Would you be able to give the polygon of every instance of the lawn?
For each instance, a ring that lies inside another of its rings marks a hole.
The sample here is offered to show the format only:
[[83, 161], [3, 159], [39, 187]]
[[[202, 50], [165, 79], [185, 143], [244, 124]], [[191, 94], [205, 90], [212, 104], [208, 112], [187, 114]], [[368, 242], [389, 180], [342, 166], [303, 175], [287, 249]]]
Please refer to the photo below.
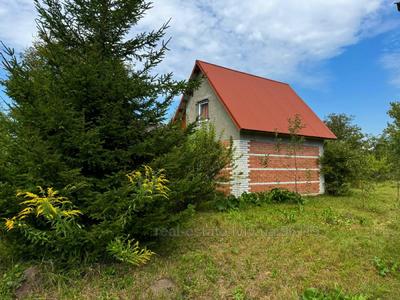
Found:
[[[120, 264], [81, 266], [67, 272], [56, 272], [51, 265], [43, 263], [41, 277], [34, 286], [30, 297], [44, 299], [298, 299], [307, 288], [313, 287], [323, 290], [337, 287], [349, 294], [362, 294], [374, 299], [398, 299], [400, 292], [400, 273], [398, 269], [381, 276], [373, 260], [376, 256], [385, 262], [394, 261], [400, 262], [400, 229], [399, 206], [396, 202], [394, 185], [379, 185], [371, 197], [366, 198], [358, 191], [347, 197], [320, 196], [307, 198], [307, 202], [303, 208], [287, 204], [267, 204], [257, 207], [251, 207], [238, 211], [220, 212], [208, 211], [198, 212], [188, 223], [174, 231], [169, 232], [158, 246], [153, 249], [157, 254], [146, 266], [136, 268]], [[6, 272], [11, 262], [3, 257], [0, 272]]]

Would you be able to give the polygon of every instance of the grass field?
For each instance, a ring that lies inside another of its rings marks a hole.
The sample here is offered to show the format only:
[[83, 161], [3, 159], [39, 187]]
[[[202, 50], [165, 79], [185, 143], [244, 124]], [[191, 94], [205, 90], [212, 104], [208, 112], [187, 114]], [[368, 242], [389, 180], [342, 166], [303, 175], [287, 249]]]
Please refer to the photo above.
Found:
[[[395, 188], [387, 184], [378, 187], [374, 194], [366, 199], [357, 190], [349, 197], [336, 197], [322, 196], [309, 198], [302, 210], [297, 205], [268, 204], [258, 207], [251, 207], [239, 211], [219, 212], [198, 212], [192, 220], [179, 229], [170, 232], [154, 250], [157, 254], [147, 265], [137, 268], [119, 264], [78, 267], [67, 273], [57, 273], [47, 264], [43, 264], [41, 278], [34, 286], [30, 298], [36, 299], [299, 299], [306, 288], [314, 287], [323, 290], [338, 287], [350, 294], [362, 294], [374, 299], [400, 299], [400, 273], [398, 268], [383, 276], [378, 274], [385, 268], [385, 262], [400, 262], [400, 210], [395, 198]], [[9, 272], [11, 261], [3, 256], [0, 268], [0, 272]], [[381, 268], [376, 268], [375, 256], [383, 261]], [[170, 286], [169, 290], [163, 292], [162, 285]]]

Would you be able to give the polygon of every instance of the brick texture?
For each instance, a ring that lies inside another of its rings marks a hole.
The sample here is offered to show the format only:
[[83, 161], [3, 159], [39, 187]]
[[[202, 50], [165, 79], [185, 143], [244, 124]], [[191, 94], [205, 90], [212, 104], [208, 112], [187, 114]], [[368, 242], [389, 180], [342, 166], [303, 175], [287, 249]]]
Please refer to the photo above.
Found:
[[[264, 157], [258, 156], [249, 156], [249, 167], [252, 168], [295, 168], [295, 159], [291, 157], [276, 157], [268, 155]], [[317, 158], [305, 158], [297, 157], [297, 168], [315, 169], [319, 167]]]
[[297, 181], [319, 181], [319, 171], [312, 171], [308, 170], [306, 171], [292, 170], [288, 171], [278, 170], [280, 171], [272, 170], [250, 170], [250, 183], [283, 182], [291, 182], [295, 181], [297, 176]]
[[[248, 140], [234, 140], [233, 144], [235, 151], [234, 156], [235, 164], [235, 168], [227, 168], [221, 171], [220, 176], [231, 180], [227, 183], [219, 185], [218, 189], [226, 194], [233, 194], [237, 196], [244, 192], [258, 192], [270, 190], [274, 188], [282, 188], [295, 191], [295, 186], [294, 181], [301, 182], [297, 184], [297, 189], [299, 193], [306, 194], [316, 194], [320, 192], [320, 185], [319, 158], [320, 150], [318, 145], [304, 145], [297, 151], [296, 164], [294, 157], [288, 157], [293, 155], [288, 146], [288, 144], [282, 143], [277, 148], [276, 143], [266, 141]], [[225, 140], [224, 145], [229, 145]]]
[[[287, 144], [281, 143], [278, 148], [277, 143], [263, 142], [251, 140], [249, 144], [249, 154], [263, 154], [286, 155], [294, 155]], [[315, 146], [309, 146], [304, 145], [299, 149], [297, 151], [297, 155], [308, 156], [319, 156], [319, 148]]]

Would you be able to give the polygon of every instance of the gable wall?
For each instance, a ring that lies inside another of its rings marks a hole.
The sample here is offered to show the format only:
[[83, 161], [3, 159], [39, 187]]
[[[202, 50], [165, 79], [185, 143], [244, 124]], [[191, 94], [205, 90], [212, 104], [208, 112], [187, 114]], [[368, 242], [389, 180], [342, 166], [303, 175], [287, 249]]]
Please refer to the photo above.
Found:
[[196, 122], [197, 115], [198, 113], [196, 104], [200, 101], [208, 99], [209, 103], [209, 115], [210, 121], [214, 126], [219, 137], [221, 137], [221, 140], [228, 140], [232, 137], [234, 139], [240, 139], [240, 134], [238, 129], [231, 119], [228, 113], [220, 101], [210, 85], [207, 79], [203, 77], [201, 84], [199, 88], [193, 92], [193, 95], [189, 99], [186, 108], [186, 120], [188, 124]]

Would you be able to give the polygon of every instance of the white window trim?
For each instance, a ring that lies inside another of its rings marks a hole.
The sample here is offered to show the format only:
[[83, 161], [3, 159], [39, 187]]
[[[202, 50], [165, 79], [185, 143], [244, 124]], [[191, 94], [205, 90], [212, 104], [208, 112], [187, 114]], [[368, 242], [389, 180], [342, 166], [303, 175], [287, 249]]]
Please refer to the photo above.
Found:
[[[210, 117], [210, 113], [209, 108], [210, 110], [209, 104], [209, 100], [207, 98], [197, 102], [198, 111], [197, 112], [197, 121], [200, 122], [205, 122], [209, 121]], [[201, 106], [205, 104], [207, 104], [208, 106], [208, 118], [204, 119], [201, 119]]]

